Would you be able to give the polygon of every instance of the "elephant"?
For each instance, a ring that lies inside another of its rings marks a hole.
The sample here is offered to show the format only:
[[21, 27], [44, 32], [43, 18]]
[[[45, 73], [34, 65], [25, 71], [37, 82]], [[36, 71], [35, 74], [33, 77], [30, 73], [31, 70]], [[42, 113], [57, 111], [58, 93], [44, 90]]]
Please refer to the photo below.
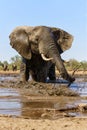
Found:
[[54, 80], [56, 79], [55, 70], [55, 65], [58, 70], [62, 78], [66, 80], [70, 83], [72, 83], [75, 79], [73, 76], [69, 75], [64, 65], [61, 55], [64, 51], [68, 50], [72, 45], [73, 40], [73, 36], [67, 32], [59, 28], [44, 26], [33, 26], [35, 27], [29, 26], [18, 26], [10, 33], [9, 37], [10, 41], [10, 45], [22, 56], [22, 60], [20, 68], [20, 80], [24, 82], [24, 81], [28, 81], [30, 73], [31, 75], [33, 80], [37, 81], [38, 82], [46, 82], [48, 76], [50, 80]]
[[17, 65], [16, 64], [12, 64], [12, 69], [13, 71], [17, 71]]
[[4, 71], [10, 70], [8, 68], [8, 65], [6, 64], [2, 64], [3, 70]]

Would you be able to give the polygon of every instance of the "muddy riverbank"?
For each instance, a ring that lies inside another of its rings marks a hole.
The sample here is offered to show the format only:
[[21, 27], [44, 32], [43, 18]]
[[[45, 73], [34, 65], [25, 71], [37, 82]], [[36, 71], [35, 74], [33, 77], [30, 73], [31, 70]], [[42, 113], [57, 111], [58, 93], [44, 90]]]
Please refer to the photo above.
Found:
[[3, 130], [86, 130], [87, 128], [87, 118], [74, 118], [70, 117], [66, 118], [60, 118], [56, 120], [47, 120], [49, 119], [35, 120], [30, 119], [18, 118], [6, 117], [0, 116], [0, 129]]
[[[83, 92], [82, 88], [86, 88], [87, 84], [86, 83], [86, 78], [77, 78], [74, 84], [73, 84], [69, 87], [67, 87], [67, 82], [57, 79], [56, 84], [54, 83], [39, 83], [31, 81], [27, 83], [20, 83], [18, 82], [19, 78], [19, 73], [15, 73], [9, 74], [7, 72], [6, 76], [5, 74], [1, 74], [0, 77], [0, 129], [3, 130], [13, 130], [11, 129], [18, 130], [59, 130], [66, 130], [70, 129], [71, 130], [75, 129], [80, 130], [85, 130], [87, 126], [86, 124], [87, 120], [87, 99], [86, 95], [84, 96], [80, 96], [81, 92]], [[83, 84], [84, 85], [80, 86], [79, 85], [83, 83]]]

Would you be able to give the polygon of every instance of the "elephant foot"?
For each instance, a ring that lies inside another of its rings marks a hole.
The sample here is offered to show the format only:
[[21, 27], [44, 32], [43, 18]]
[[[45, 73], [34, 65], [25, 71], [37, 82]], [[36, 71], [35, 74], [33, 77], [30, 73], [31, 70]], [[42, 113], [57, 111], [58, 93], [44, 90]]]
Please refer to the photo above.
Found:
[[69, 75], [68, 81], [71, 83], [75, 81], [75, 78]]
[[[67, 73], [61, 73], [61, 75], [64, 79], [68, 81], [69, 83], [70, 84], [74, 82], [75, 80], [75, 78]], [[69, 86], [70, 86], [71, 85], [69, 85]]]
[[20, 73], [20, 82], [27, 82], [29, 78], [29, 74], [23, 73], [24, 74]]

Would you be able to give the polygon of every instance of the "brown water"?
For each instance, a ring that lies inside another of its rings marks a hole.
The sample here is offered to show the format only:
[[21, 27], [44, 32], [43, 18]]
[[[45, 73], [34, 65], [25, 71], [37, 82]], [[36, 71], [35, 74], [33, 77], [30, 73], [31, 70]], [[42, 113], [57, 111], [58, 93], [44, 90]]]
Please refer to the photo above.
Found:
[[0, 114], [10, 115], [15, 116], [22, 116], [26, 118], [32, 118], [36, 119], [41, 118], [48, 118], [53, 119], [64, 116], [87, 116], [87, 113], [84, 113], [76, 111], [73, 109], [75, 106], [76, 108], [79, 103], [83, 103], [87, 104], [87, 100], [81, 100], [76, 98], [60, 97], [39, 97], [31, 96], [27, 95], [20, 91], [16, 89], [0, 88]]
[[[85, 111], [83, 112], [78, 110], [78, 104], [87, 104], [87, 100], [83, 99], [82, 99], [79, 97], [62, 97], [64, 96], [56, 97], [51, 97], [46, 96], [44, 97], [40, 96], [36, 96], [28, 95], [28, 93], [24, 91], [19, 89], [9, 88], [0, 88], [0, 114], [7, 115], [17, 116], [21, 116], [25, 118], [34, 118], [32, 119], [45, 118], [54, 119], [65, 116], [87, 116], [87, 112]], [[81, 96], [87, 96], [87, 82], [77, 82], [71, 85], [71, 89], [78, 92]]]

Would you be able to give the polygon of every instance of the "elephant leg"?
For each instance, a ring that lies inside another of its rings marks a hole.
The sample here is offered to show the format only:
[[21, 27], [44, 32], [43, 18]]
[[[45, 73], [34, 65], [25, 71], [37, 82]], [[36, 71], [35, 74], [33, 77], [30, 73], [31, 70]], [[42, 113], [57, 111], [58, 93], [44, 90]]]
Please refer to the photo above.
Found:
[[31, 72], [32, 79], [38, 82], [44, 82], [42, 83], [46, 82], [47, 76], [47, 72], [43, 69], [40, 70], [32, 71]]
[[52, 65], [49, 70], [48, 75], [48, 76], [50, 80], [56, 80], [55, 68], [55, 64], [52, 64]]
[[29, 77], [29, 71], [28, 60], [27, 60], [24, 58], [22, 58], [22, 62], [20, 68], [20, 81], [24, 82], [28, 81]]

